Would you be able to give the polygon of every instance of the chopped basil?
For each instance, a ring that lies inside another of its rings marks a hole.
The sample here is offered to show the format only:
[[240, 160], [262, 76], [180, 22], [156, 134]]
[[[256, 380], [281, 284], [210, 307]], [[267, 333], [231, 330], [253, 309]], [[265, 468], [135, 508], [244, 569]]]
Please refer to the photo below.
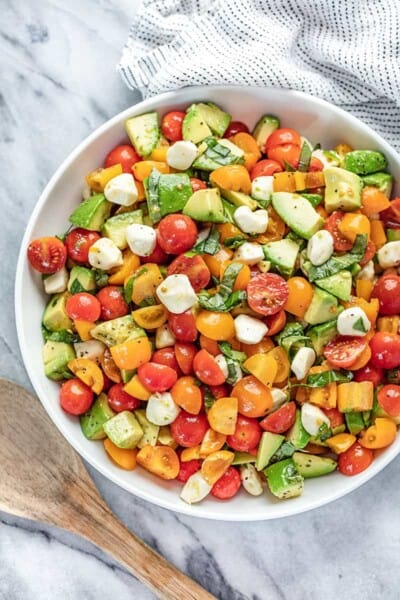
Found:
[[139, 303], [140, 308], [148, 307], [149, 306], [153, 306], [157, 304], [157, 303], [156, 299], [152, 296], [145, 298]]
[[104, 287], [108, 285], [108, 275], [103, 271], [95, 269], [93, 269], [94, 273], [95, 281], [97, 287], [100, 288]]
[[238, 263], [231, 263], [225, 271], [219, 286], [219, 291], [213, 295], [209, 292], [205, 290], [198, 294], [198, 300], [201, 307], [207, 310], [219, 312], [227, 312], [239, 304], [246, 299], [246, 292], [242, 290], [233, 291], [233, 287], [236, 279], [239, 273], [242, 268], [242, 264]]
[[293, 387], [304, 387], [315, 388], [324, 387], [329, 384], [335, 382], [343, 383], [351, 381], [353, 378], [352, 372], [348, 371], [340, 371], [328, 370], [330, 371], [325, 371], [308, 375], [306, 383], [302, 384], [293, 384], [292, 388]]
[[78, 335], [68, 330], [61, 330], [52, 332], [48, 330], [42, 325], [42, 334], [44, 341], [50, 340], [55, 342], [74, 343], [79, 342], [80, 340]]
[[363, 258], [367, 244], [367, 237], [364, 233], [363, 235], [357, 235], [356, 240], [350, 252], [341, 256], [333, 256], [320, 266], [315, 266], [311, 264], [307, 267], [308, 277], [311, 282], [330, 276], [337, 273], [342, 270], [347, 269], [353, 265], [359, 263], [362, 258]]
[[359, 319], [357, 319], [353, 325], [353, 329], [360, 332], [365, 333], [367, 332], [367, 328], [366, 330], [362, 317], [359, 317]]
[[193, 253], [198, 254], [204, 254], [202, 253], [213, 255], [217, 253], [220, 247], [219, 243], [220, 235], [219, 231], [213, 226], [212, 226], [208, 235], [205, 239], [197, 244], [192, 250]]
[[281, 346], [283, 341], [285, 337], [299, 336], [304, 336], [304, 330], [301, 324], [297, 322], [290, 322], [292, 323], [287, 323], [280, 333], [274, 338], [276, 342]]
[[328, 423], [322, 423], [319, 429], [318, 433], [315, 437], [315, 439], [324, 442], [324, 441], [332, 436], [332, 431], [328, 425], [326, 424]]
[[291, 164], [284, 160], [283, 162], [284, 164], [285, 171], [290, 172], [295, 172], [296, 170]]
[[207, 412], [212, 406], [216, 400], [216, 399], [211, 392], [209, 388], [205, 386], [204, 389], [204, 402], [205, 408]]
[[227, 342], [219, 342], [218, 346], [224, 356], [232, 359], [240, 363], [244, 362], [247, 358], [247, 355], [243, 352], [237, 351], [232, 349], [231, 345]]
[[308, 143], [307, 142], [303, 142], [299, 159], [297, 170], [303, 172], [308, 172], [312, 155], [312, 151]]
[[78, 279], [74, 279], [70, 287], [70, 290], [69, 290], [73, 295], [81, 292], [85, 292], [87, 291], [85, 288]]
[[296, 447], [289, 441], [284, 441], [282, 444], [271, 458], [269, 462], [269, 464], [275, 463], [290, 457], [293, 455], [296, 450]]

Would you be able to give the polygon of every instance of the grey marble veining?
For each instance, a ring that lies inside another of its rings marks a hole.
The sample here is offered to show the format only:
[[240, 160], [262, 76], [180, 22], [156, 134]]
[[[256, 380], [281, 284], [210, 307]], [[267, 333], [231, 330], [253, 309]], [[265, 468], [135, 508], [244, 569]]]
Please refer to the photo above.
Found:
[[[45, 184], [62, 159], [89, 133], [108, 118], [137, 101], [138, 97], [125, 89], [114, 68], [138, 2], [133, 0], [3, 0], [0, 4], [0, 166], [2, 225], [0, 240], [0, 373], [30, 388], [18, 349], [13, 312], [14, 273], [20, 241], [33, 206]], [[90, 469], [91, 473], [107, 502], [130, 529], [222, 600], [252, 599], [257, 600], [377, 600], [397, 600], [400, 596], [400, 485], [400, 463], [398, 459], [371, 482], [344, 499], [310, 513], [274, 522], [239, 524], [206, 521], [179, 516], [134, 498]], [[153, 595], [107, 556], [83, 540], [53, 528], [25, 521], [0, 513], [0, 600], [72, 600], [151, 599]]]

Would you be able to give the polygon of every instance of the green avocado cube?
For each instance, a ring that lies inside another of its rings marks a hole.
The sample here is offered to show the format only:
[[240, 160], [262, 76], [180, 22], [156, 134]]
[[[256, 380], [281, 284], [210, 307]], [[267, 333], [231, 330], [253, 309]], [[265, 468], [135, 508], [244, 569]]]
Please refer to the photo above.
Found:
[[286, 499], [298, 496], [302, 494], [304, 486], [304, 479], [297, 469], [294, 460], [291, 458], [278, 462], [266, 468], [264, 471], [265, 476], [266, 476], [269, 488], [272, 494], [280, 499]]
[[92, 196], [82, 202], [72, 213], [69, 218], [70, 222], [77, 227], [79, 227], [95, 231], [100, 231], [104, 223], [109, 216], [111, 211], [112, 204], [106, 200], [104, 194], [99, 194]]
[[101, 393], [97, 398], [88, 412], [80, 417], [80, 423], [82, 431], [86, 438], [93, 440], [105, 439], [106, 435], [104, 431], [103, 425], [116, 414], [109, 406], [106, 394]]
[[42, 355], [44, 366], [45, 375], [50, 379], [57, 381], [64, 379], [71, 375], [71, 374], [68, 368], [68, 363], [75, 358], [75, 353], [72, 345], [67, 343], [48, 340], [43, 347], [42, 351]]
[[104, 431], [109, 439], [118, 447], [126, 449], [136, 448], [143, 435], [143, 430], [133, 413], [129, 411], [122, 411], [114, 416], [103, 424]]

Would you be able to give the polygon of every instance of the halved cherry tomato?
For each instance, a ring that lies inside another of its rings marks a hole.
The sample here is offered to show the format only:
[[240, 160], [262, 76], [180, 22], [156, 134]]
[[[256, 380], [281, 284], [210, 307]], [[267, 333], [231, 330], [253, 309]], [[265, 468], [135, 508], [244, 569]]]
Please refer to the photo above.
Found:
[[297, 131], [293, 129], [289, 128], [278, 128], [270, 134], [266, 142], [266, 149], [267, 151], [273, 148], [284, 145], [290, 144], [295, 145], [299, 147], [301, 146], [301, 138]]
[[268, 415], [260, 422], [260, 426], [266, 431], [273, 433], [280, 434], [286, 432], [293, 424], [295, 420], [296, 414], [296, 404], [292, 401], [272, 413]]
[[277, 162], [284, 168], [287, 164], [296, 169], [298, 165], [300, 157], [301, 150], [299, 146], [292, 144], [287, 144], [273, 147], [267, 151], [268, 158]]
[[383, 369], [379, 367], [373, 366], [370, 362], [362, 368], [358, 370], [354, 373], [354, 381], [358, 382], [367, 381], [371, 381], [374, 385], [375, 388], [383, 381], [384, 375]]
[[289, 294], [289, 288], [287, 282], [279, 275], [271, 273], [257, 273], [249, 282], [247, 288], [247, 297], [249, 305], [255, 312], [267, 316], [273, 315], [277, 313], [282, 309], [288, 298]]
[[340, 232], [338, 227], [339, 223], [344, 219], [345, 213], [340, 211], [334, 211], [326, 220], [324, 225], [324, 229], [328, 230], [331, 234], [333, 238], [334, 244], [334, 250], [337, 252], [345, 252], [351, 249], [353, 245], [353, 243], [343, 236]]
[[178, 476], [180, 467], [180, 462], [177, 454], [174, 449], [168, 446], [157, 445], [157, 446], [146, 445], [140, 449], [137, 455], [137, 463], [150, 472], [166, 480], [174, 479]]
[[261, 437], [262, 431], [261, 427], [256, 419], [239, 415], [238, 417], [234, 434], [227, 437], [227, 442], [228, 446], [237, 451], [248, 452], [258, 446]]
[[174, 440], [181, 446], [185, 448], [193, 447], [199, 445], [203, 439], [205, 434], [209, 427], [207, 418], [205, 414], [201, 413], [197, 415], [193, 415], [183, 410], [178, 415], [174, 422], [170, 426], [171, 434]]
[[332, 408], [328, 409], [324, 408], [323, 411], [329, 419], [331, 428], [334, 429], [340, 426], [344, 423], [344, 415], [336, 408]]
[[62, 385], [60, 391], [60, 400], [61, 406], [65, 412], [74, 415], [81, 415], [88, 411], [92, 404], [94, 399], [94, 393], [87, 385], [77, 378], [66, 380]]
[[400, 335], [383, 332], [376, 332], [370, 341], [370, 345], [372, 354], [370, 362], [373, 366], [385, 369], [391, 369], [400, 366]]
[[99, 240], [101, 236], [97, 232], [88, 230], [81, 228], [77, 228], [69, 232], [65, 240], [68, 256], [74, 261], [80, 264], [86, 264], [88, 261], [88, 253], [90, 248], [95, 242]]
[[257, 162], [255, 166], [251, 169], [250, 174], [251, 181], [252, 180], [258, 177], [265, 176], [270, 176], [274, 174], [283, 170], [281, 164], [274, 160], [268, 159], [264, 159]]
[[330, 363], [332, 366], [340, 368], [350, 368], [356, 361], [368, 345], [368, 341], [363, 338], [355, 338], [344, 336], [339, 336], [326, 345], [323, 353], [325, 357]]
[[309, 170], [309, 172], [313, 172], [322, 171], [324, 168], [324, 164], [318, 158], [314, 157], [312, 157], [310, 161]]
[[171, 111], [163, 116], [161, 124], [161, 130], [163, 134], [168, 140], [173, 142], [177, 141], [182, 140], [182, 124], [185, 117], [185, 112], [179, 111]]
[[196, 375], [205, 385], [219, 385], [225, 382], [226, 378], [224, 374], [212, 355], [209, 354], [206, 350], [202, 349], [195, 355], [193, 362], [193, 368]]
[[116, 164], [121, 164], [123, 172], [128, 173], [132, 173], [132, 166], [137, 162], [142, 160], [142, 159], [131, 145], [124, 144], [116, 147], [106, 156], [104, 163], [104, 167], [107, 168], [112, 166]]
[[193, 373], [193, 364], [194, 358], [197, 352], [197, 348], [194, 344], [177, 342], [175, 345], [175, 354], [177, 362], [183, 374], [187, 375]]
[[149, 362], [138, 367], [138, 372], [137, 372], [140, 382], [148, 389], [152, 392], [164, 392], [170, 389], [177, 382], [177, 374], [175, 370], [168, 366], [152, 362]]
[[360, 266], [364, 266], [370, 261], [373, 259], [376, 253], [376, 246], [373, 241], [369, 240], [367, 244], [365, 252], [363, 257], [360, 262]]
[[66, 312], [71, 319], [76, 319], [94, 322], [99, 319], [101, 312], [101, 305], [99, 300], [94, 296], [86, 292], [80, 292], [68, 298], [66, 305]]
[[373, 460], [374, 455], [372, 450], [363, 447], [357, 442], [346, 451], [340, 454], [338, 460], [338, 470], [344, 475], [351, 476], [356, 475], [367, 469], [369, 467]]
[[121, 376], [120, 369], [116, 365], [111, 355], [109, 348], [106, 348], [103, 354], [100, 359], [100, 363], [105, 375], [113, 382], [117, 383], [121, 383]]
[[185, 252], [192, 248], [196, 241], [197, 237], [197, 228], [195, 222], [190, 217], [179, 214], [171, 214], [162, 218], [157, 229], [157, 236], [158, 242], [162, 249], [168, 254], [173, 254], [177, 255]]
[[231, 121], [230, 125], [228, 127], [225, 132], [223, 137], [225, 138], [229, 138], [237, 134], [242, 132], [249, 133], [249, 129], [245, 123], [238, 121]]
[[396, 438], [397, 430], [395, 422], [390, 417], [377, 417], [372, 425], [360, 433], [359, 444], [365, 448], [376, 449], [382, 449], [392, 444]]
[[129, 314], [129, 308], [124, 298], [123, 293], [121, 288], [117, 286], [105, 286], [98, 292], [96, 296], [101, 305], [101, 319], [104, 321], [111, 320]]
[[196, 340], [198, 333], [196, 325], [196, 319], [194, 315], [191, 310], [188, 310], [183, 313], [179, 314], [169, 313], [168, 318], [168, 323], [172, 333], [178, 341], [185, 342], [192, 342]]
[[277, 313], [273, 315], [269, 316], [264, 319], [265, 324], [267, 325], [268, 329], [267, 336], [273, 336], [275, 335], [284, 328], [287, 319], [285, 310], [282, 310]]
[[400, 416], [400, 386], [393, 384], [384, 385], [378, 392], [377, 399], [379, 404], [388, 415], [392, 417], [396, 417]]
[[238, 409], [240, 414], [249, 417], [263, 417], [272, 405], [272, 397], [269, 389], [253, 376], [249, 375], [239, 380], [233, 387], [232, 392], [232, 396], [238, 398]]
[[187, 256], [183, 254], [174, 259], [167, 268], [167, 275], [179, 274], [183, 274], [187, 275], [194, 290], [198, 292], [207, 287], [211, 277], [211, 274], [205, 262], [202, 257], [198, 255], [192, 256]]
[[170, 392], [175, 403], [187, 412], [191, 414], [199, 414], [203, 404], [202, 393], [200, 388], [195, 379], [191, 376], [184, 376], [179, 378], [173, 386]]
[[[314, 289], [305, 277], [296, 276], [294, 277], [290, 277], [287, 282], [289, 293], [288, 298], [284, 306], [284, 310], [302, 319], [304, 316], [313, 298]], [[268, 335], [272, 335], [269, 332]]]
[[209, 389], [211, 394], [217, 399], [225, 397], [228, 397], [230, 394], [230, 387], [226, 384], [223, 384], [219, 385], [209, 385]]
[[235, 467], [230, 466], [227, 470], [222, 476], [213, 486], [210, 493], [215, 497], [221, 500], [229, 499], [236, 495], [239, 490], [241, 486], [241, 480], [240, 475], [238, 471]]
[[196, 472], [200, 470], [201, 464], [200, 460], [196, 459], [192, 459], [192, 460], [184, 462], [180, 462], [180, 469], [177, 477], [175, 478], [180, 482], [184, 483]]
[[37, 238], [30, 243], [27, 250], [28, 259], [32, 267], [37, 271], [43, 274], [52, 274], [58, 271], [64, 267], [67, 257], [67, 249], [61, 240], [55, 237], [47, 237]]
[[387, 227], [391, 227], [396, 228], [400, 227], [400, 198], [393, 198], [390, 203], [390, 207], [386, 209], [379, 214], [380, 219], [385, 223]]
[[191, 185], [193, 193], [199, 190], [203, 189], [207, 189], [207, 185], [206, 182], [202, 181], [203, 180], [197, 178], [191, 177], [190, 180]]
[[157, 241], [155, 248], [151, 254], [147, 256], [140, 258], [141, 262], [146, 264], [147, 263], [154, 263], [158, 265], [162, 265], [167, 263], [169, 259], [168, 255], [164, 251], [161, 247]]
[[222, 341], [226, 341], [233, 337], [235, 333], [234, 319], [230, 313], [215, 312], [203, 310], [197, 315], [196, 322], [196, 327], [200, 333], [213, 340]]
[[152, 357], [152, 362], [168, 366], [175, 370], [179, 375], [180, 369], [178, 363], [176, 359], [174, 348], [172, 347], [166, 347], [155, 351]]
[[378, 279], [372, 291], [371, 297], [379, 299], [379, 313], [382, 315], [395, 315], [400, 313], [400, 277], [397, 275], [384, 275]]
[[116, 384], [112, 385], [107, 394], [108, 403], [112, 409], [116, 412], [121, 412], [127, 410], [132, 411], [140, 407], [141, 401], [138, 399], [133, 397], [123, 390], [125, 384], [121, 383]]

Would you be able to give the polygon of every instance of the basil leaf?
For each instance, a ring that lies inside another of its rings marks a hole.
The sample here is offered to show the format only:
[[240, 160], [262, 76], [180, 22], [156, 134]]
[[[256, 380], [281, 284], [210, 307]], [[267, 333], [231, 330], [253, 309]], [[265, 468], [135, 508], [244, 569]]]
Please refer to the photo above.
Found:
[[42, 334], [44, 341], [48, 341], [48, 340], [56, 342], [74, 343], [81, 341], [78, 335], [70, 331], [65, 329], [53, 332], [48, 330], [42, 325]]
[[316, 436], [315, 437], [316, 440], [320, 440], [321, 442], [325, 442], [324, 441], [332, 436], [332, 431], [328, 425], [326, 424], [328, 423], [322, 423]]
[[288, 355], [290, 360], [292, 360], [299, 349], [303, 347], [312, 347], [312, 344], [310, 338], [306, 336], [295, 335], [291, 336], [288, 336], [282, 339], [281, 345]]
[[227, 312], [239, 304], [246, 299], [246, 292], [242, 290], [232, 291], [236, 278], [242, 268], [242, 264], [238, 263], [232, 263], [227, 268], [220, 283], [219, 290], [216, 294], [212, 295], [207, 291], [203, 291], [198, 294], [198, 300], [201, 307], [211, 311], [222, 312]]
[[212, 255], [216, 254], [218, 252], [220, 245], [219, 246], [220, 232], [213, 226], [212, 226], [208, 235], [205, 239], [197, 244], [191, 251], [197, 254], [202, 254], [204, 253]]
[[280, 346], [285, 338], [291, 336], [304, 336], [304, 330], [301, 324], [297, 322], [292, 322], [285, 325], [285, 326], [279, 334], [275, 336], [275, 340]]
[[240, 363], [244, 362], [247, 358], [247, 355], [243, 352], [237, 351], [232, 349], [231, 345], [227, 342], [219, 342], [218, 346], [224, 356], [232, 359]]
[[158, 191], [161, 174], [157, 169], [152, 169], [149, 177], [144, 180], [144, 184], [146, 195], [147, 205], [149, 214], [154, 224], [161, 220], [161, 208], [159, 198], [159, 191]]
[[225, 246], [231, 249], [236, 249], [240, 247], [246, 240], [246, 238], [240, 235], [232, 237], [224, 239], [224, 246]]
[[312, 151], [310, 147], [307, 142], [303, 142], [299, 159], [297, 170], [303, 172], [308, 172], [312, 155]]
[[150, 297], [144, 298], [139, 304], [140, 308], [148, 307], [149, 306], [153, 306], [157, 304], [157, 302], [155, 298], [151, 296]]
[[72, 295], [82, 292], [86, 292], [87, 291], [85, 288], [78, 279], [74, 279], [70, 287], [70, 291]]
[[307, 267], [308, 273], [308, 277], [310, 282], [338, 273], [339, 271], [347, 269], [353, 265], [359, 263], [364, 255], [367, 244], [367, 237], [364, 233], [363, 235], [357, 235], [355, 243], [351, 251], [348, 253], [341, 256], [333, 256], [320, 266], [315, 266], [311, 264]]
[[108, 275], [103, 271], [95, 269], [93, 269], [94, 273], [95, 281], [97, 287], [100, 288], [104, 287], [108, 285]]
[[289, 441], [284, 441], [282, 444], [271, 458], [269, 462], [269, 464], [275, 463], [290, 457], [293, 455], [296, 450], [295, 446]]
[[353, 378], [352, 372], [348, 371], [332, 371], [330, 370], [312, 374], [308, 376], [305, 384], [295, 384], [291, 387], [306, 387], [313, 388], [324, 387], [329, 384], [335, 382], [343, 383], [351, 381]]
[[290, 172], [295, 172], [296, 170], [291, 164], [284, 160], [283, 162], [284, 164], [285, 171]]
[[367, 331], [365, 327], [363, 319], [360, 316], [359, 319], [357, 319], [353, 325], [353, 329], [354, 329], [363, 333], [366, 333]]
[[216, 399], [208, 387], [204, 386], [204, 403], [206, 411], [207, 412], [212, 406], [216, 400]]

